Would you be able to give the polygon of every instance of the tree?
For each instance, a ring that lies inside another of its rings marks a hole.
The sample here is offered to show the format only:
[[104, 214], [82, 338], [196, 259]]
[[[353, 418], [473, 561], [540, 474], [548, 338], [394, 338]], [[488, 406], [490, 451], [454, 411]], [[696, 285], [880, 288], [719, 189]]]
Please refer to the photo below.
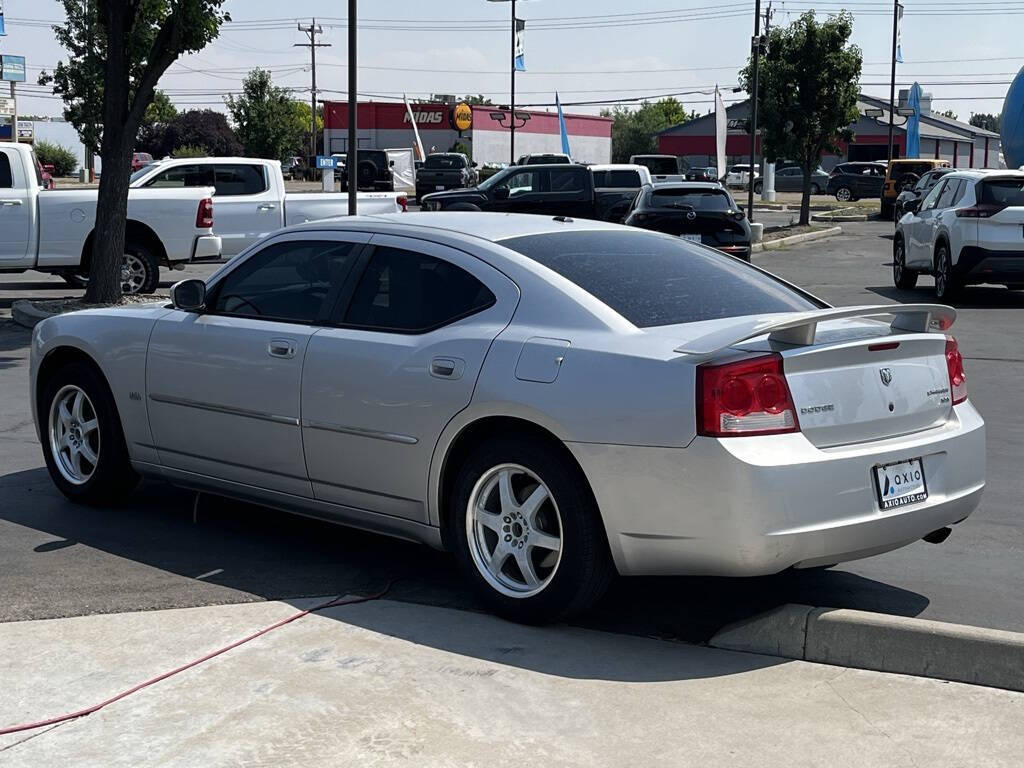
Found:
[[163, 128], [161, 143], [153, 154], [158, 157], [170, 155], [177, 156], [179, 150], [185, 147], [202, 149], [208, 156], [236, 156], [242, 154], [242, 147], [223, 113], [206, 109], [183, 111]]
[[958, 120], [958, 115], [952, 109], [948, 109], [937, 114], [949, 118], [953, 120]]
[[178, 114], [178, 110], [163, 91], [155, 90], [153, 102], [147, 108], [136, 139], [136, 147], [138, 151], [148, 152], [155, 155], [159, 155], [164, 138], [166, 127]]
[[152, 103], [147, 107], [144, 116], [144, 122], [151, 124], [165, 124], [169, 123], [178, 115], [178, 111], [164, 91], [159, 90], [155, 90]]
[[982, 129], [997, 133], [999, 132], [999, 116], [987, 113], [978, 113], [970, 115], [969, 124]]
[[[847, 11], [818, 22], [813, 11], [808, 11], [789, 26], [773, 28], [768, 36], [767, 51], [761, 54], [759, 78], [758, 127], [761, 131], [762, 154], [767, 160], [790, 159], [798, 162], [803, 172], [803, 190], [800, 213], [800, 225], [808, 224], [812, 172], [817, 168], [823, 151], [840, 152], [840, 142], [852, 139], [851, 125], [858, 119], [857, 103], [862, 62], [861, 49], [849, 43], [853, 28], [852, 17]], [[752, 76], [751, 62], [739, 72], [739, 84], [750, 93]]]
[[237, 97], [230, 95], [224, 99], [233, 121], [236, 133], [248, 156], [279, 160], [292, 154], [295, 148], [301, 141], [304, 129], [309, 125], [309, 110], [305, 110], [306, 126], [301, 123], [302, 113], [294, 104], [286, 90], [273, 85], [270, 72], [258, 68], [251, 71], [243, 81], [242, 93]]
[[[296, 125], [301, 126], [301, 130], [297, 133], [294, 139], [294, 146], [290, 147], [286, 155], [304, 157], [309, 153], [310, 143], [311, 109], [310, 104], [304, 101], [294, 101], [290, 102], [295, 114]], [[316, 154], [323, 154], [323, 112], [322, 107], [318, 107], [316, 124], [317, 136]]]
[[610, 110], [602, 110], [601, 114], [613, 118], [612, 131], [612, 146], [613, 162], [619, 163], [628, 162], [629, 157], [636, 154], [649, 154], [657, 152], [656, 134], [672, 126], [686, 121], [688, 117], [683, 105], [675, 98], [669, 97], [653, 102], [643, 101], [638, 110], [620, 106]]
[[39, 160], [44, 165], [54, 165], [54, 176], [69, 176], [73, 174], [78, 165], [77, 158], [74, 152], [65, 146], [44, 140], [37, 140], [33, 146]]
[[67, 63], [59, 62], [52, 75], [41, 73], [40, 83], [51, 83], [64, 101], [64, 117], [75, 126], [86, 147], [99, 150], [105, 171], [101, 176], [90, 264], [90, 278], [84, 301], [90, 303], [115, 302], [120, 294], [120, 267], [125, 251], [125, 238], [129, 169], [135, 140], [160, 78], [180, 54], [200, 50], [215, 37], [228, 15], [220, 10], [224, 0], [94, 0], [84, 3], [80, 0], [61, 0], [67, 20], [53, 27], [56, 37], [69, 54]]

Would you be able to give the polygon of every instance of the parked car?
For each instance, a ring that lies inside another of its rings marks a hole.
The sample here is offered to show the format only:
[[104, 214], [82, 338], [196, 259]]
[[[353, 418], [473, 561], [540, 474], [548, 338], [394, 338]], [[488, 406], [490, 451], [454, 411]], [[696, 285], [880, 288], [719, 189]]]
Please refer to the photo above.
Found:
[[[76, 287], [87, 285], [98, 192], [94, 189], [51, 190], [41, 195], [38, 159], [29, 144], [1, 143], [0, 151], [0, 271], [9, 272], [37, 271], [57, 274]], [[126, 294], [152, 293], [158, 285], [161, 267], [181, 270], [190, 260], [216, 258], [221, 252], [221, 239], [213, 234], [213, 187], [187, 189], [129, 190], [125, 250], [121, 273], [121, 291]]]
[[718, 172], [716, 167], [691, 167], [685, 174], [685, 180], [690, 181], [698, 181], [717, 182], [719, 179]]
[[[362, 191], [394, 192], [394, 180], [391, 168], [394, 163], [389, 158], [385, 150], [359, 148], [357, 155], [357, 189]], [[336, 155], [345, 159], [336, 171], [336, 175], [340, 178], [341, 188], [346, 190], [348, 182], [347, 168], [345, 164], [347, 160], [347, 154]]]
[[554, 621], [594, 604], [615, 574], [753, 576], [844, 562], [945, 535], [975, 510], [984, 487], [985, 423], [967, 398], [960, 352], [947, 330], [956, 316], [950, 307], [900, 304], [836, 309], [760, 269], [676, 237], [600, 222], [529, 216], [419, 213], [317, 222], [274, 233], [208, 279], [175, 284], [171, 304], [58, 315], [38, 324], [29, 350], [32, 413], [50, 477], [60, 492], [76, 502], [107, 503], [126, 496], [141, 475], [428, 544], [454, 552], [463, 574], [492, 609], [514, 620]]
[[132, 158], [130, 165], [130, 169], [132, 173], [137, 171], [153, 162], [153, 158], [150, 153], [140, 152], [134, 152]]
[[633, 202], [624, 221], [628, 225], [674, 235], [690, 241], [701, 243], [747, 261], [751, 258], [751, 232], [749, 223], [728, 190], [716, 182], [682, 182], [646, 185]]
[[649, 170], [645, 166], [634, 164], [596, 164], [589, 166], [594, 179], [594, 187], [599, 188], [638, 189], [646, 184], [654, 183]]
[[[130, 188], [171, 189], [185, 187], [213, 187], [217, 208], [217, 233], [222, 238], [224, 258], [231, 258], [268, 233], [288, 225], [348, 214], [348, 196], [346, 192], [308, 193], [289, 193], [285, 191], [283, 173], [279, 161], [252, 158], [209, 157], [156, 161], [131, 177]], [[382, 193], [358, 193], [357, 212], [363, 214], [398, 212], [408, 209], [405, 194]]]
[[630, 157], [629, 163], [642, 165], [648, 168], [655, 182], [677, 182], [685, 180], [684, 171], [678, 157], [672, 155], [658, 154], [649, 154], [647, 155], [634, 155]]
[[37, 160], [39, 171], [39, 178], [43, 189], [47, 190], [55, 188], [55, 182], [53, 176], [55, 169], [54, 165], [50, 164], [45, 165]]
[[520, 156], [516, 162], [517, 166], [532, 165], [570, 164], [573, 162], [569, 156], [563, 153], [534, 153]]
[[885, 178], [886, 166], [885, 162], [867, 161], [863, 162], [856, 161], [838, 164], [832, 171], [829, 176], [826, 193], [835, 197], [837, 201], [844, 202], [855, 201], [859, 199], [877, 197], [880, 193]]
[[[746, 189], [750, 183], [751, 173], [751, 166], [748, 164], [738, 164], [730, 166], [726, 174], [724, 184], [730, 188], [741, 188]], [[753, 170], [753, 176], [756, 181], [760, 175], [759, 170], [755, 167]]]
[[560, 165], [544, 165], [510, 166], [480, 183], [477, 187], [426, 194], [420, 201], [422, 210], [481, 211], [497, 211], [515, 213], [531, 213], [562, 217], [573, 217], [620, 222], [637, 191], [634, 187], [605, 189], [597, 188], [591, 168], [583, 165]]
[[898, 225], [899, 220], [909, 209], [909, 204], [913, 201], [922, 199], [938, 182], [945, 175], [952, 172], [953, 168], [943, 167], [925, 172], [911, 187], [908, 183], [909, 179], [905, 177], [903, 187], [894, 204], [894, 224]]
[[430, 192], [470, 187], [475, 186], [478, 182], [477, 164], [470, 161], [463, 153], [435, 153], [427, 156], [421, 167], [416, 172], [416, 196], [418, 200]]
[[996, 171], [960, 170], [945, 174], [923, 199], [906, 204], [908, 211], [897, 224], [894, 239], [893, 277], [896, 287], [906, 290], [915, 287], [919, 274], [935, 275], [935, 295], [942, 300], [951, 299], [965, 285], [983, 283], [1003, 284], [1012, 289], [1024, 289], [1024, 171]]
[[949, 161], [934, 159], [921, 159], [895, 159], [889, 162], [880, 196], [881, 204], [881, 215], [883, 219], [894, 214], [894, 206], [897, 198], [902, 191], [904, 186], [913, 186], [921, 176], [927, 172], [936, 168], [949, 167]]
[[[775, 170], [774, 187], [777, 192], [803, 192], [803, 169], [791, 166]], [[820, 167], [811, 173], [810, 191], [811, 195], [819, 195], [828, 187], [829, 175]], [[764, 181], [763, 177], [754, 180], [754, 192], [758, 194], [762, 192]]]

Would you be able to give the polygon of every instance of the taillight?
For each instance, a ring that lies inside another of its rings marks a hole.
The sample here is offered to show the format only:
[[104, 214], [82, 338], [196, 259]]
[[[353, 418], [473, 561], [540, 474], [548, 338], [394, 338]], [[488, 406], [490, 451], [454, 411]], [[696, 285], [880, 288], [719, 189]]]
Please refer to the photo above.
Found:
[[967, 398], [966, 376], [963, 365], [963, 359], [958, 347], [958, 343], [954, 337], [948, 335], [945, 346], [945, 356], [949, 378], [952, 401], [954, 405], [964, 402]]
[[987, 218], [1000, 212], [1006, 206], [990, 204], [979, 204], [969, 207], [955, 209], [955, 215], [960, 218]]
[[401, 212], [408, 212], [408, 199], [406, 195], [401, 195], [397, 197], [397, 202], [401, 209]]
[[722, 364], [704, 364], [697, 367], [697, 430], [700, 435], [717, 437], [777, 434], [799, 431], [795, 407], [783, 370], [782, 357], [776, 353]]
[[205, 198], [199, 202], [196, 218], [196, 227], [201, 229], [212, 228], [213, 224], [213, 202], [211, 198]]

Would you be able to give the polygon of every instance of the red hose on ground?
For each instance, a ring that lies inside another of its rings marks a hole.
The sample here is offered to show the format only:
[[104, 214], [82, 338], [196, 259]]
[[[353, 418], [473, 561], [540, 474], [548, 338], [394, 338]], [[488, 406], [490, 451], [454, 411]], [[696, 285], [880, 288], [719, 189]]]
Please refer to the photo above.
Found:
[[371, 601], [383, 597], [391, 588], [391, 582], [382, 591], [371, 595], [349, 598], [336, 598], [322, 604], [287, 617], [250, 635], [192, 661], [139, 684], [99, 703], [86, 708], [37, 722], [0, 728], [0, 735], [15, 733], [53, 725], [89, 715], [138, 691], [198, 665], [261, 636], [314, 612], [337, 606], [349, 605]]

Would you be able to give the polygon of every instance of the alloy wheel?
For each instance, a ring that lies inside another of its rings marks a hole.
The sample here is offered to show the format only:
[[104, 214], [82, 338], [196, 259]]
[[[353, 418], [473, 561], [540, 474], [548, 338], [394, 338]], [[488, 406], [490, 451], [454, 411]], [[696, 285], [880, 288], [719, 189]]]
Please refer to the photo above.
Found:
[[944, 247], [939, 250], [937, 270], [935, 278], [935, 290], [938, 297], [945, 297], [948, 291], [949, 285], [949, 273], [948, 252]]
[[527, 468], [516, 464], [501, 464], [485, 472], [477, 482], [470, 495], [466, 512], [466, 530], [470, 553], [479, 572], [493, 589], [508, 597], [525, 598], [538, 594], [551, 583], [560, 565], [563, 548], [561, 517], [553, 495], [540, 478]]
[[88, 395], [79, 386], [67, 385], [58, 391], [51, 404], [48, 429], [50, 449], [58, 470], [67, 482], [81, 486], [90, 480], [97, 469], [100, 451], [100, 435], [98, 415]]
[[903, 243], [899, 240], [896, 245], [893, 263], [894, 281], [897, 285], [902, 281], [905, 264], [905, 255]]
[[146, 267], [142, 259], [134, 254], [126, 253], [123, 258], [120, 270], [121, 293], [126, 294], [135, 294], [139, 292], [145, 283], [146, 277]]
[[851, 192], [847, 187], [843, 187], [836, 191], [836, 198], [838, 201], [845, 202], [850, 201], [852, 196]]

